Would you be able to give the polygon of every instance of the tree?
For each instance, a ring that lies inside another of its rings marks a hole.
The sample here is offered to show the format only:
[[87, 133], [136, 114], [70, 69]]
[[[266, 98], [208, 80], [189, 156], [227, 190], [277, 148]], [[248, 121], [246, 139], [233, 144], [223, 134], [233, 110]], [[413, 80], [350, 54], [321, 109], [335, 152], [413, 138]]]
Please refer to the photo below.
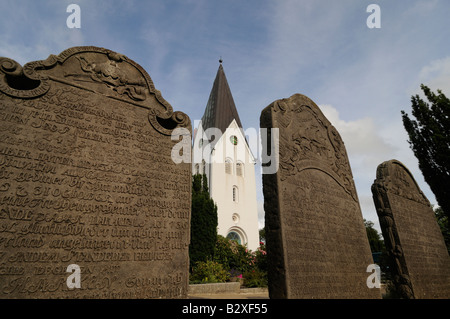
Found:
[[192, 190], [191, 223], [191, 242], [189, 248], [189, 253], [191, 266], [193, 266], [199, 261], [206, 261], [213, 258], [215, 245], [217, 238], [217, 227], [218, 223], [217, 210], [217, 206], [211, 198], [209, 193], [206, 175], [197, 174], [193, 176]]
[[265, 245], [266, 241], [265, 227], [261, 228], [263, 229], [259, 229], [259, 234], [260, 242], [263, 242]]
[[382, 281], [388, 280], [391, 276], [389, 268], [389, 260], [387, 252], [381, 234], [374, 228], [374, 224], [372, 221], [368, 221], [364, 219], [364, 223], [370, 247], [372, 253], [372, 257], [375, 263], [379, 265], [381, 269], [381, 273]]
[[449, 220], [447, 216], [443, 213], [443, 211], [441, 207], [435, 207], [434, 210], [435, 215], [439, 226], [443, 235], [446, 246], [449, 253], [450, 255], [450, 237]]
[[412, 114], [416, 119], [410, 119], [408, 115], [405, 111], [401, 111], [404, 127], [409, 136], [409, 144], [419, 162], [419, 167], [423, 174], [425, 180], [428, 184], [433, 192], [439, 204], [447, 217], [450, 215], [450, 100], [443, 94], [441, 90], [437, 90], [438, 94], [433, 93], [428, 87], [422, 84], [421, 87], [429, 103], [423, 100], [417, 95], [411, 97], [412, 107]]
[[364, 224], [366, 228], [366, 231], [370, 246], [372, 253], [382, 252], [384, 249], [384, 242], [381, 238], [380, 234], [378, 232], [375, 228], [373, 228], [374, 224], [372, 221], [368, 221], [364, 219]]

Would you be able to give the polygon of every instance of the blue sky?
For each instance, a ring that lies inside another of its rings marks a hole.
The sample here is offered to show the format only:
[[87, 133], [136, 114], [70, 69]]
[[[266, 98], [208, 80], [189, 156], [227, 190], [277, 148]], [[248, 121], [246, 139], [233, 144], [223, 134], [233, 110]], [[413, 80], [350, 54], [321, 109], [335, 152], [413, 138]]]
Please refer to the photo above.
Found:
[[[218, 58], [223, 57], [223, 64], [244, 128], [258, 128], [261, 110], [275, 100], [297, 93], [305, 94], [316, 102], [339, 131], [346, 145], [364, 217], [373, 221], [379, 230], [378, 222], [370, 191], [378, 163], [394, 158], [400, 160], [412, 171], [421, 188], [432, 203], [436, 202], [418, 167], [418, 163], [407, 143], [407, 137], [402, 125], [400, 111], [405, 110], [410, 113], [410, 96], [419, 93], [421, 82], [435, 90], [440, 88], [450, 97], [450, 2], [446, 0], [400, 0], [396, 1], [374, 0], [344, 0], [338, 1], [314, 0], [153, 0], [149, 1], [117, 0], [102, 1], [96, 0], [67, 1], [1, 0], [0, 5], [0, 56], [12, 58], [22, 64], [31, 61], [46, 59], [50, 54], [57, 54], [72, 46], [92, 45], [107, 48], [125, 55], [139, 64], [148, 72], [156, 87], [175, 110], [186, 112], [193, 122], [202, 117], [218, 66]], [[367, 6], [372, 3], [379, 4], [381, 11], [381, 29], [369, 29], [366, 24]], [[68, 29], [66, 7], [73, 2], [81, 7], [81, 29]], [[258, 188], [258, 199], [262, 215], [263, 194]], [[261, 176], [257, 174], [257, 187], [261, 188]]]

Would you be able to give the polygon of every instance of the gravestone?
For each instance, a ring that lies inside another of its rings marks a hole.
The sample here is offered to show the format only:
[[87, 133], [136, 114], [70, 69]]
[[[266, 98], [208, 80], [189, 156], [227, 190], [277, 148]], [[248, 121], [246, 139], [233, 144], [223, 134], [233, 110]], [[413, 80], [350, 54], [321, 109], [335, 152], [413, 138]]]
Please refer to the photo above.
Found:
[[[380, 289], [367, 287], [367, 279], [370, 274], [366, 272], [369, 265], [373, 264], [370, 248], [350, 167], [344, 144], [338, 132], [325, 117], [315, 103], [304, 95], [297, 94], [285, 99], [277, 100], [263, 110], [260, 118], [261, 128], [278, 128], [279, 139], [278, 170], [275, 174], [265, 174], [264, 165], [273, 165], [272, 161], [263, 165], [263, 185], [266, 235], [269, 264], [269, 292], [271, 298], [381, 298]], [[263, 141], [263, 154], [270, 154], [270, 150], [276, 141], [274, 131], [268, 130], [268, 141]], [[272, 158], [278, 157], [271, 154]]]
[[75, 47], [42, 61], [30, 62], [23, 66], [8, 58], [0, 58], [0, 298], [186, 298], [188, 285], [191, 171], [189, 163], [174, 164], [171, 157], [172, 147], [180, 141], [172, 141], [171, 134], [175, 128], [185, 128], [190, 136], [190, 119], [182, 113], [173, 111], [169, 103], [164, 100], [147, 73], [137, 64], [125, 56], [106, 49], [94, 47]]
[[374, 200], [390, 262], [390, 267], [397, 292], [400, 298], [419, 299], [450, 298], [450, 260], [443, 237], [429, 202], [418, 186], [410, 171], [400, 162], [396, 160], [391, 160], [382, 163], [378, 166], [372, 190]]

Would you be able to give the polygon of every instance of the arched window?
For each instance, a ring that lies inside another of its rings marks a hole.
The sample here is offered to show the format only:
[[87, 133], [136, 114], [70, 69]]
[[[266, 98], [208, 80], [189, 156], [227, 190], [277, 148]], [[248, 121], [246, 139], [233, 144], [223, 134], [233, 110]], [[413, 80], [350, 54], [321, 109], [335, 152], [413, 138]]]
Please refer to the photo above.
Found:
[[244, 168], [243, 163], [239, 162], [237, 163], [236, 164], [236, 175], [239, 176], [244, 176]]
[[232, 163], [231, 159], [227, 158], [225, 161], [225, 172], [228, 174], [232, 174]]
[[237, 241], [238, 244], [241, 244], [242, 241], [241, 238], [237, 232], [232, 231], [228, 233], [227, 238], [233, 240]]
[[232, 193], [233, 202], [238, 202], [239, 198], [238, 190], [237, 186], [233, 186]]
[[202, 173], [205, 174], [206, 174], [206, 164], [205, 160], [202, 160]]

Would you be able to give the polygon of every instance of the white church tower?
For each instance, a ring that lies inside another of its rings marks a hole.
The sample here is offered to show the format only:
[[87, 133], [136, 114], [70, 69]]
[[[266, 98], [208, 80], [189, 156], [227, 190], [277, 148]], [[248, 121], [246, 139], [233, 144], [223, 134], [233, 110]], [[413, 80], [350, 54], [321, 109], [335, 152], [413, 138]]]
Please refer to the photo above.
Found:
[[245, 137], [241, 122], [220, 60], [220, 64], [209, 98], [204, 114], [194, 136], [193, 151], [193, 174], [199, 173], [207, 175], [210, 193], [218, 208], [218, 234], [237, 241], [254, 252], [259, 246], [259, 237], [255, 173], [255, 161]]

